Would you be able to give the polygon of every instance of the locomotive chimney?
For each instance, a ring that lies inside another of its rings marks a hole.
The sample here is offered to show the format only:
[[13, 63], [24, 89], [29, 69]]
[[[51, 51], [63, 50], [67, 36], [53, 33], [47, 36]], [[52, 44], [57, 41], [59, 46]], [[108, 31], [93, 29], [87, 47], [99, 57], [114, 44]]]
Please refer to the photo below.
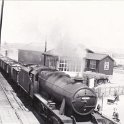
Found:
[[83, 82], [83, 78], [81, 77], [75, 77], [74, 79], [75, 83], [80, 82], [84, 83]]

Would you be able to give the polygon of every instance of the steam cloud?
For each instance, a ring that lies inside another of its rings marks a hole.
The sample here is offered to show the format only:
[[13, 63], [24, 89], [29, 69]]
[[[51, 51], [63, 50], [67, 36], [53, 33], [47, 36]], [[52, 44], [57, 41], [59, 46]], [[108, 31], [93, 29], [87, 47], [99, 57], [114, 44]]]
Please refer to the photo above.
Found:
[[[79, 43], [78, 38], [73, 38], [75, 37], [71, 36], [71, 32], [67, 29], [68, 27], [62, 25], [62, 23], [60, 27], [60, 25], [54, 25], [54, 26], [51, 32], [49, 40], [51, 40], [51, 43], [52, 41], [54, 47], [53, 47], [55, 50], [55, 54], [56, 54], [61, 57], [69, 57], [72, 59], [70, 60], [77, 63], [81, 63], [82, 67], [82, 72], [84, 69], [85, 63], [84, 59], [86, 56], [86, 52], [87, 54], [85, 46], [83, 44], [83, 40], [82, 43]], [[64, 28], [65, 27], [67, 28]]]

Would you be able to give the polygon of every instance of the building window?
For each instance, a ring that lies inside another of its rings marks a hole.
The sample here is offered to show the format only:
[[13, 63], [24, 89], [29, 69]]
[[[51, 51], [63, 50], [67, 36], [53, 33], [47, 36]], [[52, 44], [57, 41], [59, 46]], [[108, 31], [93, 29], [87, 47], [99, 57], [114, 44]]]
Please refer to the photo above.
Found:
[[104, 70], [109, 70], [109, 62], [105, 62], [104, 65]]
[[45, 65], [48, 67], [54, 68], [55, 70], [56, 66], [56, 59], [53, 57], [48, 56], [46, 57], [46, 61]]
[[59, 70], [62, 71], [67, 71], [68, 69], [67, 62], [64, 58], [63, 60], [60, 60], [59, 66]]
[[96, 60], [90, 60], [90, 69], [96, 69]]
[[61, 71], [65, 71], [76, 72], [80, 72], [81, 70], [81, 62], [80, 61], [76, 61], [78, 60], [73, 58], [72, 59], [70, 58], [66, 58], [62, 57], [64, 58], [60, 58], [59, 65], [59, 70]]

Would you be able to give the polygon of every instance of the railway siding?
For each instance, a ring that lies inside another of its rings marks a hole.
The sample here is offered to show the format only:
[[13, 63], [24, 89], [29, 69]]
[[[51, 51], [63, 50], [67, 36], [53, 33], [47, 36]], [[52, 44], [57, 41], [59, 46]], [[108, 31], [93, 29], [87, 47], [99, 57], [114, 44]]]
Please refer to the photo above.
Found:
[[14, 91], [7, 81], [2, 75], [0, 72], [0, 124], [40, 124], [40, 123], [31, 111], [30, 111], [26, 108], [25, 107], [21, 101], [16, 95], [14, 92]]

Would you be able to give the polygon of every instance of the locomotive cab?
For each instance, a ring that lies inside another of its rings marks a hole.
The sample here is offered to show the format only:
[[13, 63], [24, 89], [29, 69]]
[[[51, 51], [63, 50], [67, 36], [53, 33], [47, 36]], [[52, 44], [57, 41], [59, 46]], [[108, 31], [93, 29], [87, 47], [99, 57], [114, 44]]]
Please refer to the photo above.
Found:
[[39, 84], [38, 77], [39, 73], [43, 70], [47, 69], [49, 68], [41, 65], [34, 65], [32, 66], [31, 67], [31, 68], [29, 72], [29, 78], [31, 82], [29, 86], [29, 90], [30, 88], [29, 92], [31, 97], [33, 97], [34, 92], [35, 93], [39, 93]]

